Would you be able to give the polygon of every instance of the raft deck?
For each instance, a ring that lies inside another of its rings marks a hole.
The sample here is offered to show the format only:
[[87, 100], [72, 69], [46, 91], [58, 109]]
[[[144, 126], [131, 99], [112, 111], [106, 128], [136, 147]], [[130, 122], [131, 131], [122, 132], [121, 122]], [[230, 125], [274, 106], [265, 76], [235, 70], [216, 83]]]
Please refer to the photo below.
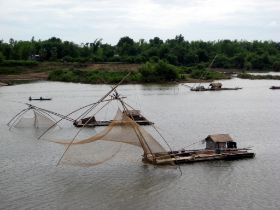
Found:
[[[103, 126], [107, 126], [113, 121], [111, 120], [109, 121], [97, 121], [90, 123], [85, 124], [83, 123], [77, 122], [79, 123], [74, 123], [74, 126], [79, 127], [88, 127]], [[155, 123], [145, 120], [135, 120], [136, 123], [140, 125], [151, 125]]]
[[218, 88], [214, 89], [210, 88], [200, 89], [192, 88], [191, 91], [215, 91], [230, 90], [239, 90], [243, 88], [237, 87], [235, 88]]
[[31, 101], [35, 100], [39, 101], [52, 100], [52, 98], [30, 98], [27, 100]]
[[249, 152], [245, 149], [235, 149], [233, 150], [228, 150], [220, 151], [218, 154], [216, 151], [212, 150], [197, 150], [179, 151], [175, 151], [169, 152], [169, 155], [157, 154], [156, 155], [156, 164], [163, 165], [163, 164], [167, 164], [172, 162], [176, 164], [184, 164], [198, 162], [206, 161], [223, 160], [233, 160], [249, 158], [253, 158], [255, 157], [255, 153], [251, 152]]

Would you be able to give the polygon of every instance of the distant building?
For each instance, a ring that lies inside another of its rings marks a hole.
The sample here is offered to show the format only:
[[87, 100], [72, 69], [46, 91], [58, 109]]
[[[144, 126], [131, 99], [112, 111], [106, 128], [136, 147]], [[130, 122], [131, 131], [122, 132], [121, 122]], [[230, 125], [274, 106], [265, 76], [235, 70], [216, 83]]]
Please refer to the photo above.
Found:
[[32, 55], [30, 57], [31, 60], [36, 61], [42, 61], [42, 57], [40, 55], [36, 54]]

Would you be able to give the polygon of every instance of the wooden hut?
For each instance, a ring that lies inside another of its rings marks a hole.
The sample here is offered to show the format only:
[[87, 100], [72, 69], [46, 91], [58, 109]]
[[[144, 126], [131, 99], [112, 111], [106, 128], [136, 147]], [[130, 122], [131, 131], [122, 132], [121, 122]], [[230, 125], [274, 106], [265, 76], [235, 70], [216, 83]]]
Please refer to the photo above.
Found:
[[214, 134], [216, 135], [211, 135], [207, 136], [205, 140], [206, 142], [206, 149], [211, 150], [221, 150], [237, 148], [236, 142], [234, 142], [232, 138], [227, 134]]
[[222, 83], [210, 83], [210, 85], [209, 85], [211, 89], [218, 89], [222, 88]]

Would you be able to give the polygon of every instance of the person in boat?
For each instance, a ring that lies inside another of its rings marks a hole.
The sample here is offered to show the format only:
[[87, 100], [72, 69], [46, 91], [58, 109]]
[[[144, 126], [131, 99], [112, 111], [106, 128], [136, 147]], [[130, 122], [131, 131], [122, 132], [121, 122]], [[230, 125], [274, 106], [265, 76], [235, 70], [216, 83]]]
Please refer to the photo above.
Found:
[[40, 100], [43, 100], [42, 96], [41, 98], [40, 96]]
[[30, 95], [29, 97], [29, 101], [33, 100], [32, 99]]

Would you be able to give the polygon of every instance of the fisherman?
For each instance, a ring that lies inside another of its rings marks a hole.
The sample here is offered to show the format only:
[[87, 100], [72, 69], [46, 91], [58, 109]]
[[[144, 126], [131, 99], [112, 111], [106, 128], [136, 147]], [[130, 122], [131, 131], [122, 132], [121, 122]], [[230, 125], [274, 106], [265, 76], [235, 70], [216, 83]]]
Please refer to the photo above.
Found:
[[33, 100], [32, 99], [30, 95], [29, 97], [29, 101]]

